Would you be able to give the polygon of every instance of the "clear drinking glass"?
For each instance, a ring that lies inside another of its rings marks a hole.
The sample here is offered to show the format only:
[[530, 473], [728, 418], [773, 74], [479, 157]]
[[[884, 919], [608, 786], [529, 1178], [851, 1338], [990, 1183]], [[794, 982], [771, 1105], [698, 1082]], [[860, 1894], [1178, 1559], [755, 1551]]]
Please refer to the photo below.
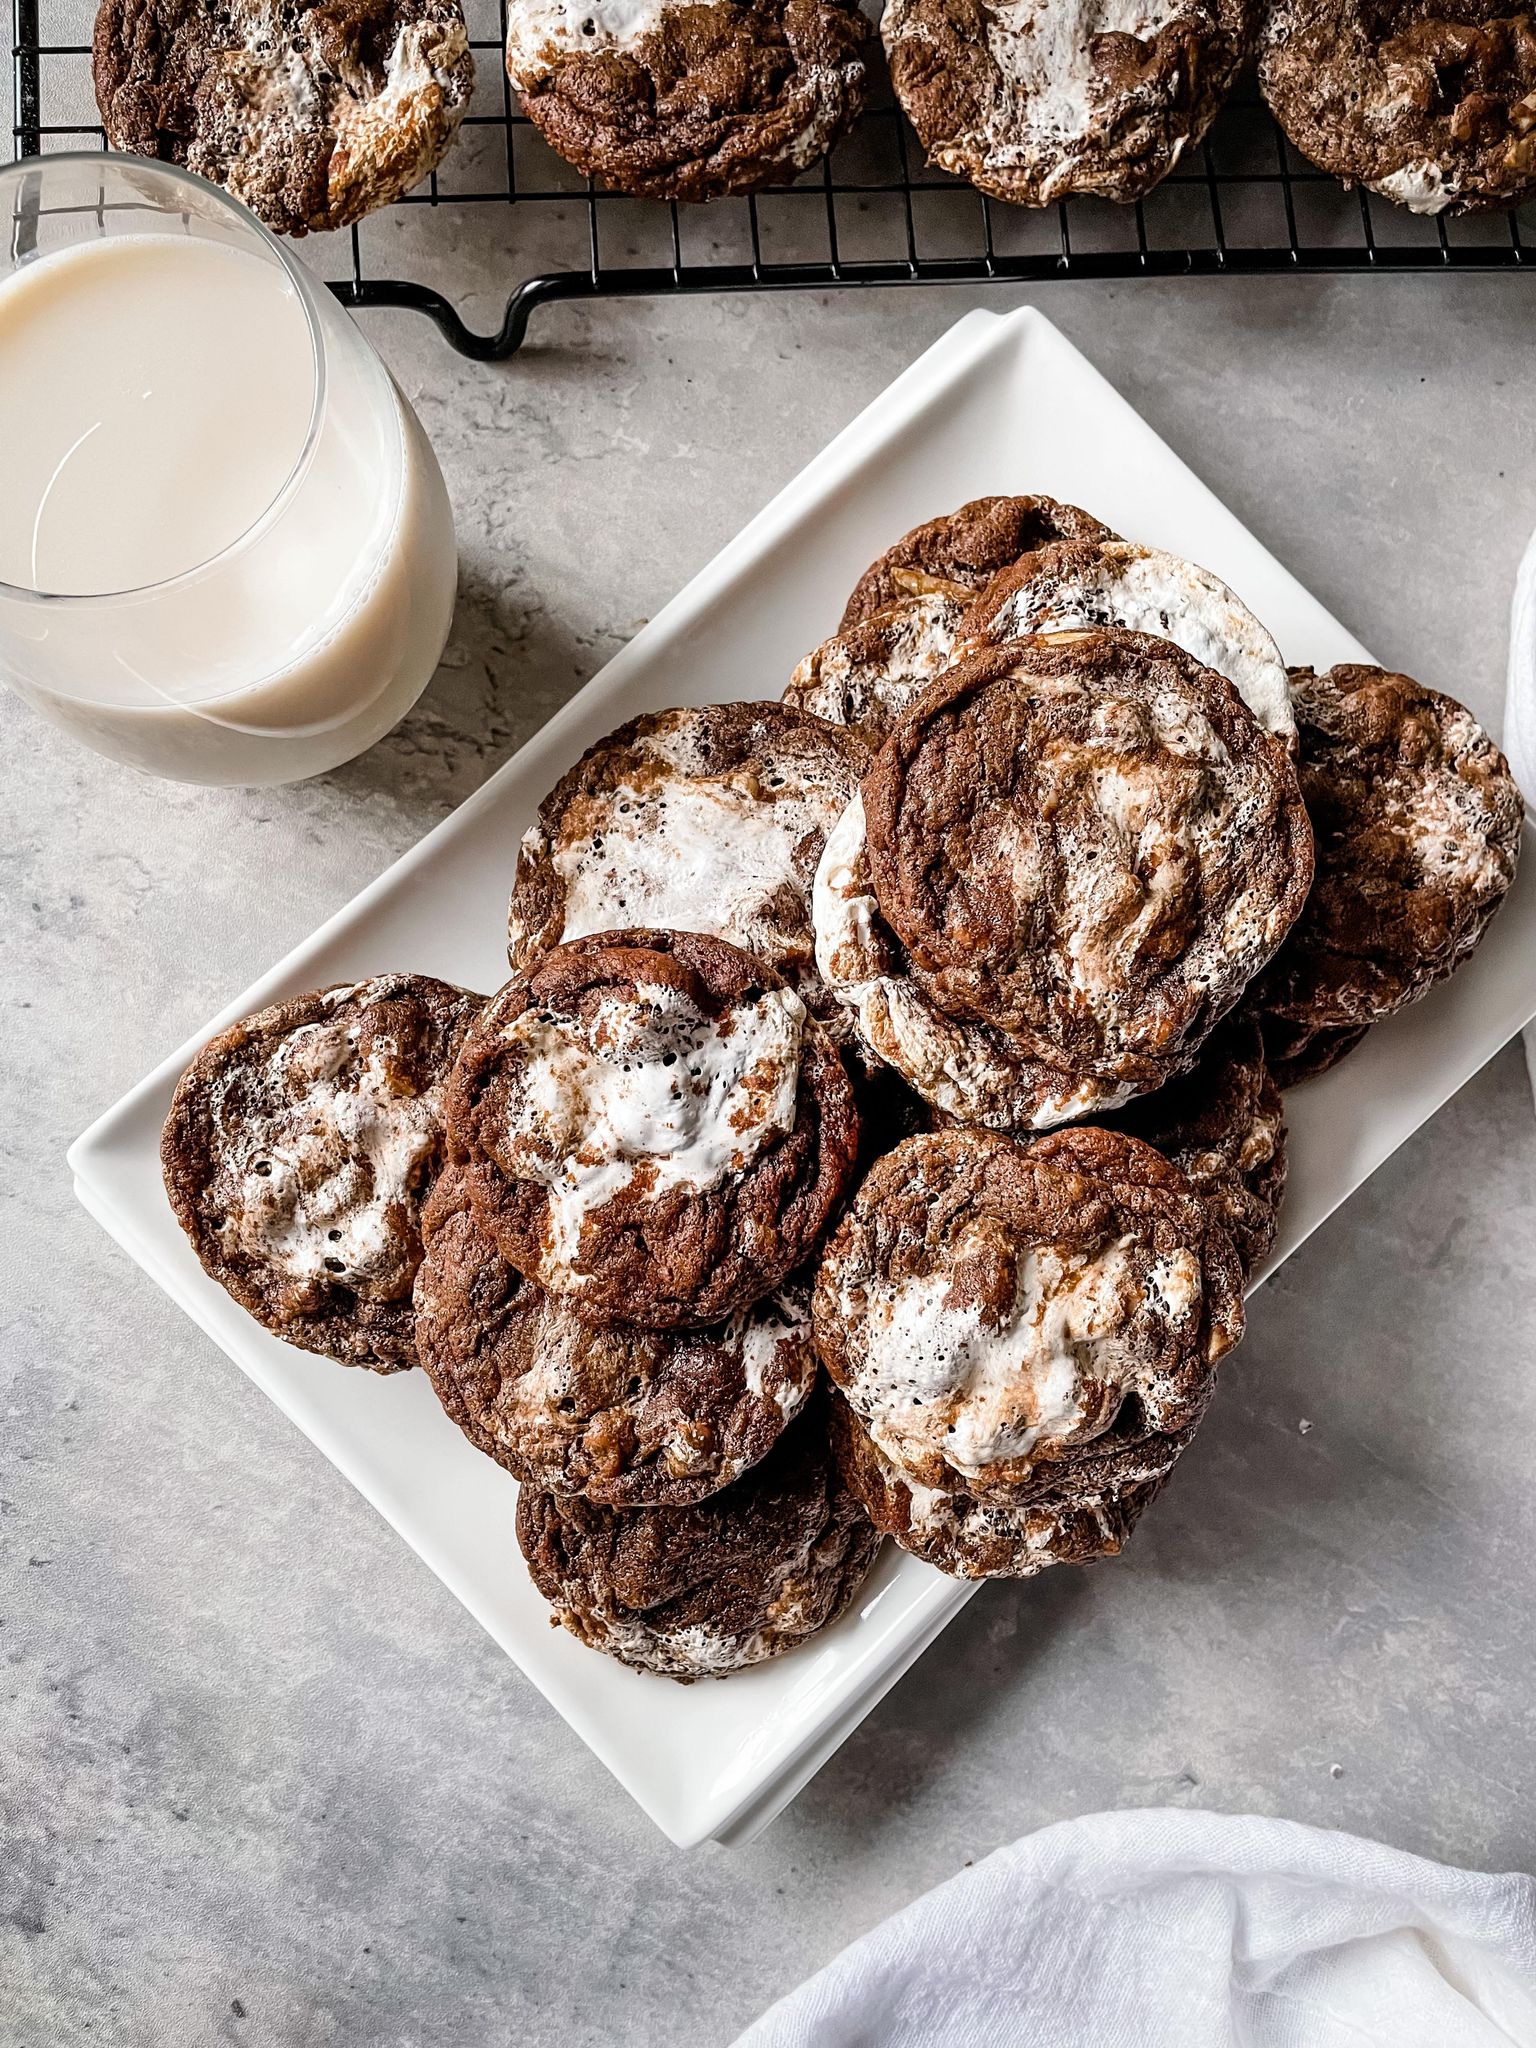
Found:
[[[127, 156], [70, 154], [25, 161], [0, 172], [0, 426], [0, 674], [48, 718], [101, 752], [156, 774], [202, 783], [267, 784], [313, 775], [357, 755], [399, 721], [431, 679], [451, 623], [458, 569], [452, 516], [441, 473], [422, 427], [374, 352], [328, 291], [242, 205], [191, 173]], [[128, 338], [121, 351], [99, 344], [118, 331]], [[33, 355], [4, 354], [20, 335]], [[16, 359], [28, 366], [25, 380], [4, 371]]]

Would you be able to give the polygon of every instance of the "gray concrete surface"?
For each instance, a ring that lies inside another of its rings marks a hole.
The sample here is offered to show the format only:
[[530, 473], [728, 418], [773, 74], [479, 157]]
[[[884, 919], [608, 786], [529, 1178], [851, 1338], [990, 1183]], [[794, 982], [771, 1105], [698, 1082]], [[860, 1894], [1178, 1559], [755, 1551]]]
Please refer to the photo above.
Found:
[[[72, 1203], [64, 1145], [146, 1067], [462, 798], [973, 295], [916, 293], [610, 306], [543, 316], [526, 355], [506, 367], [464, 365], [404, 315], [371, 325], [441, 450], [461, 521], [465, 592], [448, 661], [417, 713], [370, 756], [322, 782], [256, 795], [155, 786], [74, 749], [4, 701], [3, 1387], [0, 1408], [0, 2042], [7, 2048], [332, 2044], [366, 2048], [717, 2044], [873, 1921], [963, 1864], [1044, 1821], [1120, 1803], [1182, 1802], [1326, 1821], [1465, 1864], [1534, 1867], [1532, 1445], [1536, 1440], [1536, 1127], [1518, 1054], [1507, 1051], [1305, 1248], [1254, 1306], [1251, 1334], [1179, 1482], [1118, 1566], [983, 1593], [766, 1837], [744, 1851], [673, 1852], [429, 1574], [331, 1469]], [[1056, 288], [1037, 299], [1276, 552], [1380, 653], [1496, 712], [1510, 580], [1536, 513], [1536, 298], [1527, 279]]]

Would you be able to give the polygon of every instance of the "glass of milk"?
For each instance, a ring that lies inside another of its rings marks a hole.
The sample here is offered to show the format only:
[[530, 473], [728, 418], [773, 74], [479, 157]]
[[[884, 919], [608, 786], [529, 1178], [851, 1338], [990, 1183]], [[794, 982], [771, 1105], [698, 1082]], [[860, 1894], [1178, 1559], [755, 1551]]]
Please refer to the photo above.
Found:
[[101, 752], [150, 772], [191, 782], [258, 785], [312, 776], [357, 755], [398, 722], [431, 679], [450, 627], [458, 571], [452, 517], [441, 473], [421, 426], [371, 349], [328, 291], [239, 204], [192, 174], [135, 158], [77, 154], [28, 160], [0, 174], [0, 674], [47, 717]]

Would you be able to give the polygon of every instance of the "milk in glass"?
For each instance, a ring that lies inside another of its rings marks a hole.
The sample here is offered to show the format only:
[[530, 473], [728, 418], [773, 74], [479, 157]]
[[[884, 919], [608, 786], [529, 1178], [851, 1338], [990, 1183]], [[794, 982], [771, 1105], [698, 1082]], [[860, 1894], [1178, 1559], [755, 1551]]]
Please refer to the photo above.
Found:
[[159, 232], [152, 212], [146, 230], [74, 239], [0, 275], [0, 670], [48, 716], [102, 751], [162, 775], [213, 783], [268, 783], [316, 773], [355, 755], [396, 723], [430, 679], [448, 632], [457, 574], [452, 521], [439, 470], [418, 422], [345, 314], [287, 258], [216, 235]]

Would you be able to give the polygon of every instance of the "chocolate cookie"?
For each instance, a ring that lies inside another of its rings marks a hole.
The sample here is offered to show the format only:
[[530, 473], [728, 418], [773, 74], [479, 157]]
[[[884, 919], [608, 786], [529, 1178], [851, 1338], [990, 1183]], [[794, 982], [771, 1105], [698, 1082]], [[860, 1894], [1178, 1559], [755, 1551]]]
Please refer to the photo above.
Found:
[[509, 953], [514, 971], [526, 969], [554, 944], [620, 926], [707, 931], [752, 952], [795, 987], [814, 1014], [841, 1027], [841, 1012], [816, 975], [809, 892], [825, 839], [856, 789], [869, 757], [853, 735], [795, 709], [772, 703], [733, 703], [641, 716], [592, 747], [546, 798], [520, 849], [509, 919]]
[[859, 1138], [852, 1086], [832, 1041], [766, 965], [726, 942], [692, 933], [639, 930], [580, 939], [551, 950], [492, 999], [464, 1048], [451, 1088], [447, 1116], [477, 1212], [505, 1260], [592, 1319], [659, 1328], [704, 1328], [778, 1288], [812, 1251], [851, 1175]]
[[1188, 1067], [1205, 1035], [1277, 948], [1303, 903], [1311, 872], [1310, 829], [1284, 744], [1264, 732], [1227, 683], [1170, 643], [1120, 630], [1048, 633], [960, 660], [898, 724], [826, 846], [813, 897], [818, 963], [829, 988], [853, 1009], [865, 1040], [946, 1115], [995, 1127], [1039, 1128], [1121, 1104]]
[[880, 915], [869, 862], [863, 798], [856, 798], [830, 835], [812, 891], [818, 966], [825, 983], [855, 1018], [859, 1038], [879, 1062], [889, 1065], [942, 1119], [1003, 1129], [1039, 1128], [1112, 1109], [1136, 1095], [1135, 1083], [1088, 1078], [1031, 1055], [1016, 1038], [987, 1024], [950, 1018], [936, 1008], [913, 977], [901, 946]]
[[698, 201], [791, 180], [814, 164], [850, 129], [864, 105], [870, 28], [853, 0], [597, 0], [570, 7], [557, 0], [507, 0], [507, 70], [527, 114], [553, 149], [581, 171], [631, 195]]
[[1253, 994], [1285, 1079], [1332, 1064], [1366, 1027], [1418, 998], [1471, 954], [1515, 877], [1523, 819], [1522, 798], [1501, 753], [1462, 704], [1397, 673], [1346, 664], [1319, 676], [1304, 668], [1292, 672], [1300, 731], [1300, 777], [1317, 840], [1317, 877], [1301, 919]]
[[995, 1024], [1081, 1071], [1151, 1084], [1165, 1077], [1268, 960], [1297, 916], [1311, 876], [1311, 836], [1293, 768], [1219, 676], [1163, 639], [1108, 629], [1050, 633], [978, 653], [951, 671], [898, 726], [861, 786], [876, 899], [924, 987], [945, 1014]]
[[900, 600], [825, 641], [798, 664], [785, 691], [785, 702], [853, 731], [871, 748], [880, 746], [895, 721], [950, 662], [965, 598], [934, 591]]
[[426, 976], [393, 975], [325, 989], [264, 1010], [229, 1028], [201, 1051], [179, 1082], [162, 1137], [161, 1158], [169, 1201], [207, 1272], [258, 1321], [301, 1348], [387, 1373], [416, 1363], [411, 1290], [421, 1255], [421, 1211], [442, 1160], [444, 1083], [483, 998]]
[[1536, 196], [1536, 34], [1530, 14], [1491, 0], [1385, 0], [1367, 7], [1355, 0], [1272, 0], [1263, 28], [1259, 75], [1262, 92], [1293, 145], [1307, 158], [1350, 184], [1359, 183], [1422, 214], [1510, 208]]
[[565, 1627], [585, 1643], [637, 1668], [685, 1681], [721, 1676], [791, 1650], [827, 1626], [847, 1608], [872, 1565], [880, 1539], [838, 1474], [818, 1409], [794, 1424], [773, 1451], [735, 1484], [696, 1506], [616, 1511], [585, 1500], [524, 1487], [518, 1501], [516, 1534], [534, 1581]]
[[1179, 558], [1127, 541], [1062, 543], [1037, 550], [997, 574], [966, 614], [956, 636], [966, 652], [970, 643], [995, 644], [1042, 632], [1079, 627], [1121, 627], [1167, 639], [1232, 683], [1262, 726], [1293, 744], [1296, 727], [1286, 668], [1274, 639], [1235, 594], [1209, 572]]
[[949, 1575], [968, 1579], [1025, 1578], [1056, 1564], [1084, 1564], [1118, 1554], [1192, 1437], [1194, 1428], [1169, 1436], [1149, 1435], [1117, 1455], [1106, 1477], [1065, 1464], [1015, 1504], [979, 1498], [955, 1478], [931, 1488], [912, 1480], [875, 1445], [841, 1394], [831, 1396], [831, 1441], [841, 1474], [880, 1534]]
[[423, 1218], [424, 1255], [414, 1288], [419, 1357], [446, 1411], [475, 1445], [524, 1483], [624, 1508], [692, 1503], [720, 1490], [767, 1454], [810, 1393], [817, 1375], [806, 1284], [795, 1285], [706, 1331], [669, 1332], [593, 1327], [507, 1266], [474, 1213], [460, 1171], [451, 1165], [441, 1177]]
[[978, 0], [888, 0], [880, 25], [898, 98], [932, 161], [999, 200], [1042, 207], [1075, 192], [1131, 202], [1148, 192], [1204, 137], [1253, 45], [1258, 0], [1145, 0], [1116, 5], [1060, 0], [1022, 9]]
[[1091, 1468], [1099, 1492], [1129, 1446], [1192, 1429], [1209, 1399], [1214, 1365], [1243, 1333], [1240, 1274], [1231, 1240], [1181, 1174], [1149, 1146], [1120, 1132], [1083, 1126], [1028, 1143], [979, 1130], [952, 1130], [911, 1138], [873, 1167], [827, 1249], [818, 1272], [812, 1313], [819, 1356], [882, 1454], [922, 1488], [958, 1486], [979, 1499], [1019, 1508], [1064, 1486], [1089, 1483], [1080, 1460], [1112, 1460]]
[[1286, 1128], [1280, 1091], [1267, 1066], [1263, 1040], [1257, 1021], [1246, 1013], [1224, 1023], [1206, 1044], [1194, 1069], [1149, 1096], [1140, 1098], [1116, 1116], [1115, 1126], [1145, 1141], [1177, 1167], [1230, 1234], [1246, 1282], [1272, 1247], [1286, 1178]]
[[399, 198], [437, 167], [459, 127], [473, 91], [474, 72], [460, 0], [346, 0], [346, 5], [281, 0], [102, 0], [94, 31], [93, 72], [97, 103], [111, 148], [175, 163], [227, 188], [275, 231], [296, 236], [345, 227]]
[[839, 630], [844, 632], [906, 597], [933, 594], [962, 598], [980, 592], [991, 577], [1026, 553], [1050, 543], [1067, 540], [1108, 540], [1116, 537], [1109, 528], [1078, 507], [1041, 496], [991, 496], [967, 502], [956, 511], [913, 528], [865, 570], [846, 603]]

